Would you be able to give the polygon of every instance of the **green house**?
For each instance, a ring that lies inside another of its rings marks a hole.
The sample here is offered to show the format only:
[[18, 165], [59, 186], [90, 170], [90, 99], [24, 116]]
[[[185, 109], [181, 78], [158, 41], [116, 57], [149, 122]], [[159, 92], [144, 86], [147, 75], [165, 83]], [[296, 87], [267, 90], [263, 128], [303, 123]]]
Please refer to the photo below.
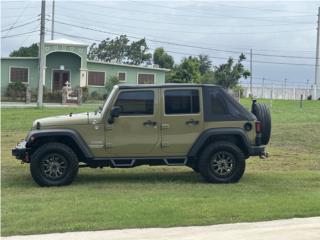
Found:
[[[58, 39], [45, 42], [46, 70], [44, 85], [48, 91], [54, 91], [61, 90], [67, 81], [72, 88], [88, 86], [89, 92], [96, 91], [103, 94], [106, 91], [104, 86], [111, 76], [116, 76], [121, 83], [134, 84], [156, 84], [165, 82], [165, 73], [170, 70], [156, 67], [152, 65], [145, 66], [122, 64], [109, 62], [93, 61], [87, 59], [87, 45], [66, 39]], [[1, 92], [4, 93], [9, 83], [19, 81], [28, 84], [33, 91], [38, 87], [39, 73], [39, 57], [3, 57], [1, 60]]]

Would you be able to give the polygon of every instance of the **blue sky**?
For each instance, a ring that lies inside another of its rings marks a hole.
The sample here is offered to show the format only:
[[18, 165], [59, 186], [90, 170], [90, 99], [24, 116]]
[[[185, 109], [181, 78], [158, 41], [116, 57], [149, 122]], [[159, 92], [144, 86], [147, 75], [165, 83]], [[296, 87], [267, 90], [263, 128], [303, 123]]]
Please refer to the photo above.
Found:
[[[113, 38], [120, 34], [127, 34], [131, 40], [145, 37], [150, 48], [150, 52], [157, 47], [164, 47], [174, 58], [177, 63], [185, 56], [203, 54], [209, 55], [215, 66], [225, 62], [228, 57], [237, 57], [242, 51], [249, 58], [248, 52], [253, 48], [253, 74], [254, 82], [259, 83], [263, 77], [268, 84], [281, 84], [286, 77], [289, 85], [306, 86], [307, 80], [314, 83], [314, 73], [316, 38], [317, 14], [319, 2], [311, 1], [209, 1], [56, 1], [55, 20], [55, 38], [68, 38], [90, 44], [96, 40], [101, 40], [108, 37]], [[39, 29], [39, 25], [40, 1], [1, 1], [1, 25], [2, 33], [1, 50], [1, 56], [7, 56], [13, 50], [39, 41], [39, 32], [32, 32]], [[51, 15], [52, 1], [47, 1], [46, 30], [51, 31]], [[30, 32], [30, 34], [19, 36], [13, 35]], [[50, 33], [48, 32], [45, 39], [50, 39]], [[12, 26], [18, 27], [8, 31]], [[246, 67], [249, 67], [249, 63], [245, 62]], [[96, 29], [94, 31], [85, 28]]]

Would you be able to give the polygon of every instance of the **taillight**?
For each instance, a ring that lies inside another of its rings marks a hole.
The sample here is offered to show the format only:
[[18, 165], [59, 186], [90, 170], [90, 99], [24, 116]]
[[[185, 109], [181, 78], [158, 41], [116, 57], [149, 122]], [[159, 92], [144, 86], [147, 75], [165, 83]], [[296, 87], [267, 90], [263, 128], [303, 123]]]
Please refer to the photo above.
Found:
[[261, 122], [257, 121], [256, 123], [255, 121], [256, 133], [261, 133]]

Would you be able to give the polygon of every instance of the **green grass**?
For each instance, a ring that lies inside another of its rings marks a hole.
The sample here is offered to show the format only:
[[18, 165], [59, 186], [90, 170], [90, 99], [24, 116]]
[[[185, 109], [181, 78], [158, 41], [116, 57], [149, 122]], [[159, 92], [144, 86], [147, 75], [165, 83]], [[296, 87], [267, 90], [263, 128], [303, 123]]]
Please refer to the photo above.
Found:
[[[91, 110], [87, 108], [63, 109], [2, 109], [2, 163], [2, 235], [9, 235], [87, 230], [114, 229], [140, 227], [160, 227], [215, 224], [248, 221], [256, 221], [285, 218], [316, 216], [320, 214], [320, 102], [304, 102], [303, 108], [299, 109], [299, 102], [291, 101], [273, 101], [272, 106], [273, 125], [272, 138], [268, 150], [271, 156], [265, 161], [255, 158], [248, 160], [246, 173], [239, 183], [226, 185], [206, 184], [198, 174], [193, 173], [190, 169], [179, 167], [139, 167], [131, 169], [81, 169], [75, 182], [71, 186], [56, 188], [40, 188], [33, 181], [29, 172], [29, 164], [22, 165], [11, 157], [11, 149], [17, 141], [25, 136], [33, 120], [40, 117]], [[249, 100], [242, 100], [244, 105], [249, 106]]]

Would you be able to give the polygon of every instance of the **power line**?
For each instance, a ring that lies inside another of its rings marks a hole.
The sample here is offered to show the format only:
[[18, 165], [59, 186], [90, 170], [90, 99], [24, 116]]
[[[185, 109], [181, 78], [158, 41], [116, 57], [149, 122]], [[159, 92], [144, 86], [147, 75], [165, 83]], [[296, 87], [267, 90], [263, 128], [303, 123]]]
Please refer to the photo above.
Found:
[[13, 35], [3, 36], [0, 38], [4, 39], [9, 38], [20, 36], [21, 36], [37, 32], [40, 30], [34, 30], [36, 31], [32, 31], [21, 33], [15, 34]]
[[[253, 17], [237, 16], [231, 15], [227, 15], [214, 13], [214, 16], [212, 12], [211, 11], [210, 15], [205, 15], [204, 16], [203, 11], [201, 15], [187, 14], [188, 15], [182, 14], [173, 14], [176, 16], [186, 17], [191, 18], [189, 17], [207, 18], [211, 19], [222, 18], [222, 17], [238, 19], [251, 20], [260, 21], [275, 22], [274, 17], [256, 17], [258, 16]], [[107, 6], [91, 4], [87, 4], [85, 5], [91, 6], [95, 6], [95, 7], [112, 9], [116, 10], [127, 11], [132, 11], [132, 9], [127, 9], [122, 7], [120, 8], [115, 7], [111, 6]], [[133, 10], [136, 12], [140, 12], [146, 14], [150, 14], [163, 15], [168, 16], [168, 14], [167, 13], [155, 12], [150, 13], [152, 12], [142, 11], [137, 9]], [[295, 15], [293, 16], [278, 16], [282, 18], [285, 17], [295, 17], [293, 18], [300, 17], [308, 17], [312, 16], [313, 17], [317, 15]], [[174, 8], [171, 9], [178, 10], [180, 9]], [[163, 7], [162, 5], [158, 5], [159, 8], [159, 6]]]
[[10, 27], [5, 29], [1, 29], [1, 32], [3, 32], [14, 29], [29, 25], [32, 23], [36, 22], [39, 20], [37, 19], [35, 20], [34, 20], [27, 22], [23, 24], [18, 25], [14, 27]]
[[[255, 60], [252, 62], [257, 63], [268, 64], [283, 65], [302, 66], [307, 66], [314, 67], [314, 65], [313, 64], [299, 63], [278, 62], [266, 61]], [[186, 47], [203, 49], [203, 47], [186, 45], [182, 44], [175, 43], [169, 42], [165, 42], [166, 44], [173, 45], [178, 45], [178, 46], [182, 45]], [[66, 36], [75, 37], [79, 37], [80, 38], [79, 36], [72, 35], [59, 32], [56, 32], [56, 33], [65, 35]], [[99, 40], [85, 37], [81, 37], [82, 38], [85, 39], [94, 41], [98, 42], [102, 40]], [[215, 57], [213, 57], [209, 55], [207, 55], [211, 58], [224, 59], [229, 59], [227, 58], [213, 56]], [[147, 40], [153, 42], [159, 42], [164, 43], [164, 41], [152, 40], [145, 38]], [[142, 38], [136, 37], [131, 37], [136, 39], [140, 39]], [[116, 34], [116, 35], [120, 36], [122, 34]], [[243, 60], [247, 62], [249, 61], [247, 60]], [[110, 33], [109, 31], [108, 34], [110, 34]], [[115, 34], [114, 33], [111, 33], [111, 34]], [[58, 22], [60, 21], [55, 21]], [[223, 50], [218, 50], [221, 51]]]
[[[74, 17], [66, 16], [59, 15], [59, 17], [67, 18], [72, 20], [74, 23], [74, 20], [78, 20], [82, 21], [83, 19], [78, 18]], [[261, 51], [265, 50], [266, 51], [277, 51], [275, 52], [284, 51], [290, 51], [288, 50], [283, 50], [278, 49], [276, 50], [268, 49], [269, 50], [263, 49], [255, 49], [253, 50]], [[91, 22], [96, 26], [101, 27], [103, 27], [96, 24], [99, 23], [105, 24], [105, 22], [99, 21], [92, 21], [90, 18], [90, 22]], [[120, 26], [124, 26], [130, 28], [136, 28], [141, 29], [141, 28], [133, 26], [125, 25], [120, 25], [117, 23], [118, 24], [113, 24], [111, 25]], [[280, 55], [282, 56], [290, 58], [293, 58], [296, 57], [297, 56], [288, 55], [284, 56], [285, 55]], [[155, 30], [159, 31], [163, 29], [146, 28], [149, 29]], [[242, 49], [236, 52], [236, 51], [233, 52], [238, 53], [243, 52]], [[269, 54], [268, 55], [277, 57], [281, 57], [278, 55], [273, 55]], [[80, 24], [87, 24], [88, 22], [88, 20], [86, 20], [86, 23], [80, 22]], [[298, 58], [308, 58], [310, 57], [306, 57], [298, 56], [297, 57]], [[303, 50], [295, 50], [298, 51], [305, 51]], [[315, 59], [312, 57], [309, 58], [311, 59]], [[186, 43], [189, 44], [194, 44], [192, 43]], [[170, 31], [168, 30], [163, 30], [166, 31]], [[309, 51], [312, 52], [314, 51]], [[145, 30], [145, 27], [144, 28]]]
[[[237, 51], [226, 50], [211, 48], [203, 47], [192, 45], [183, 44], [172, 42], [159, 40], [151, 39], [147, 37], [145, 39], [151, 42], [155, 42], [165, 44], [179, 46], [191, 48], [195, 48], [205, 50], [210, 50], [220, 52], [232, 53], [236, 53], [239, 54], [239, 52]], [[65, 25], [79, 28], [88, 30], [93, 31], [110, 34], [111, 35], [121, 36], [122, 34], [117, 33], [103, 30], [101, 29], [96, 29], [88, 27], [81, 26], [79, 25], [62, 22], [62, 21], [57, 20], [54, 22]], [[294, 63], [282, 62], [278, 62], [264, 61], [256, 60], [253, 62], [258, 63], [278, 64], [284, 65], [303, 66], [315, 66], [311, 64], [301, 63]], [[141, 37], [129, 35], [127, 35], [128, 37], [136, 39], [141, 39]]]

